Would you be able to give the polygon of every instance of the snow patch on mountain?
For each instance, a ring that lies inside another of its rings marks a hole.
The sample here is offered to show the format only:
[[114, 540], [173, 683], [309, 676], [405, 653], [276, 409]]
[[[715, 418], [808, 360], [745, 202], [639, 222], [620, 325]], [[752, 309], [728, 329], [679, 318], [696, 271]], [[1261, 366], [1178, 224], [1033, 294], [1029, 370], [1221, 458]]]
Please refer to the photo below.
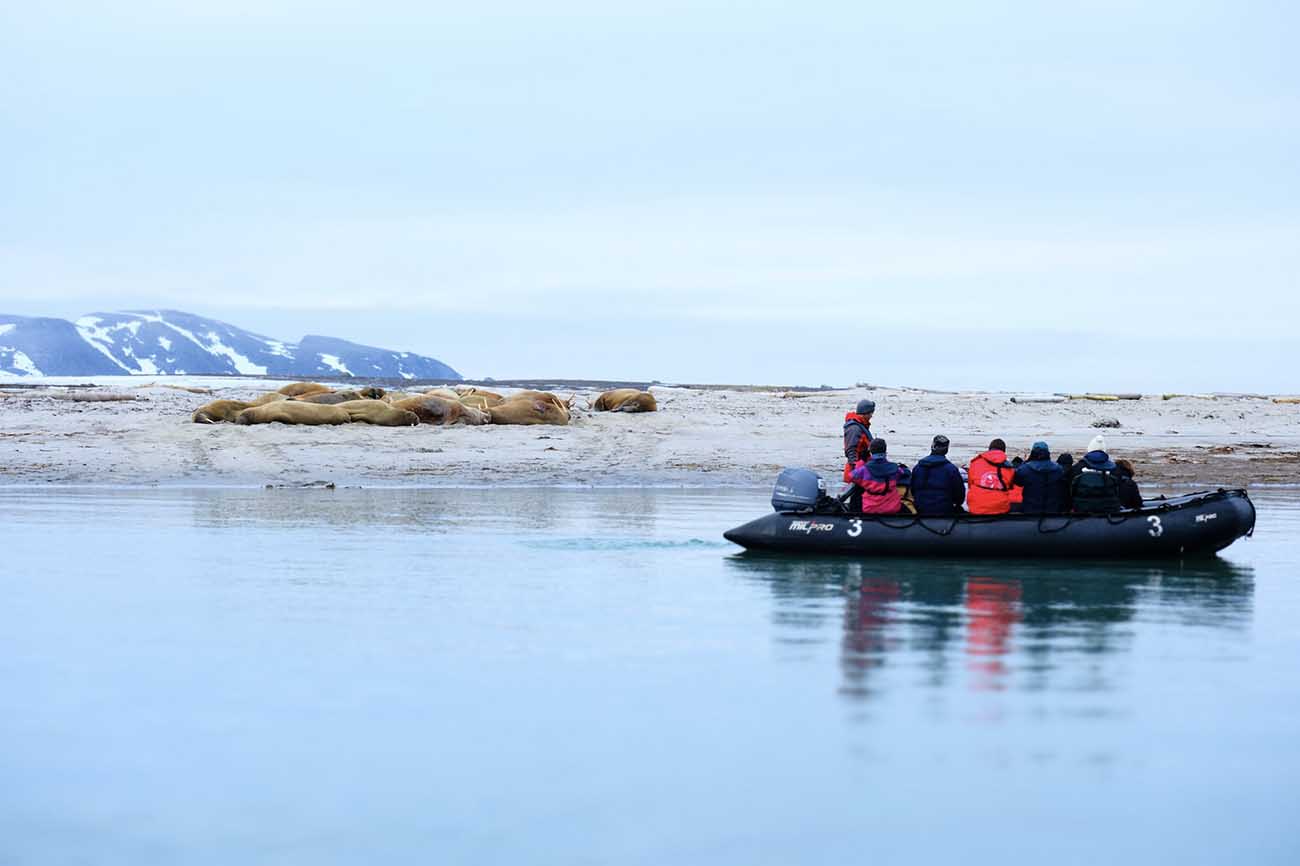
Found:
[[38, 376], [43, 374], [28, 355], [20, 350], [8, 350], [0, 347], [0, 368], [7, 368], [22, 375], [33, 375]]
[[364, 376], [378, 378], [460, 379], [458, 372], [434, 358], [352, 343], [338, 338], [308, 335], [296, 344], [259, 335], [219, 321], [173, 310], [147, 310], [88, 314], [71, 323], [63, 320], [0, 315], [0, 373], [27, 375], [76, 375], [122, 373], [145, 375], [193, 374], [262, 375], [307, 378], [318, 376]]
[[339, 357], [329, 354], [317, 354], [323, 364], [343, 375], [352, 376], [351, 372], [342, 362]]
[[14, 368], [27, 375], [42, 375], [42, 371], [38, 369], [32, 360], [23, 351], [15, 351], [12, 358], [12, 364]]
[[293, 358], [293, 353], [289, 347], [284, 343], [276, 340], [267, 340], [266, 344], [271, 354], [277, 355], [282, 357]]
[[85, 341], [91, 346], [100, 352], [119, 368], [128, 372], [133, 372], [130, 368], [116, 359], [111, 348], [114, 344], [114, 338], [111, 333], [111, 329], [103, 327], [98, 317], [92, 316], [84, 316], [75, 321], [75, 327]]
[[215, 354], [223, 355], [230, 359], [238, 373], [249, 375], [266, 375], [268, 366], [255, 364], [247, 357], [241, 354], [231, 347], [223, 343], [219, 334], [214, 331], [210, 331], [205, 335], [208, 340], [207, 350]]

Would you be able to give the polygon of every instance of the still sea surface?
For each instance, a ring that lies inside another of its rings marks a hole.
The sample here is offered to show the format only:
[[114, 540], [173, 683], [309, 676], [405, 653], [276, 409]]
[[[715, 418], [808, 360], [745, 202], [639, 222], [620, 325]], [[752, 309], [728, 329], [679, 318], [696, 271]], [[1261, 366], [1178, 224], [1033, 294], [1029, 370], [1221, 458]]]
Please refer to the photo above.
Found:
[[0, 864], [443, 864], [1242, 863], [1300, 863], [1300, 495], [1259, 493], [1259, 531], [1208, 563], [1074, 564], [1063, 562], [799, 561], [739, 554], [719, 533], [767, 510], [766, 491], [284, 490], [94, 490], [0, 489]]

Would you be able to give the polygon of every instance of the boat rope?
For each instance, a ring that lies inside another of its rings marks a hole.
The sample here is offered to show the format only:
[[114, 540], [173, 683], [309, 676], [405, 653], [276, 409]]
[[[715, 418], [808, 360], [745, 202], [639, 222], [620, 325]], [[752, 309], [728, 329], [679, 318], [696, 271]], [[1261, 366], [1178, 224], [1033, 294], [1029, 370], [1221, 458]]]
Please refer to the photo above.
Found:
[[[951, 534], [959, 524], [980, 524], [1000, 522], [1010, 519], [1036, 519], [1037, 531], [1041, 534], [1053, 534], [1061, 532], [1080, 520], [1103, 517], [1109, 526], [1119, 526], [1133, 519], [1179, 510], [1194, 502], [1210, 502], [1223, 500], [1242, 494], [1222, 489], [1202, 494], [1190, 494], [1169, 499], [1162, 497], [1146, 501], [1153, 504], [1139, 509], [1130, 509], [1106, 514], [1064, 513], [1035, 515], [1016, 512], [992, 515], [977, 515], [966, 512], [944, 518], [946, 526], [932, 526], [925, 521], [935, 519], [934, 515], [901, 514], [897, 515], [882, 515], [862, 514], [859, 519], [868, 519], [888, 529], [905, 530], [917, 526], [936, 536], [945, 537]], [[1253, 512], [1247, 537], [1253, 536], [1255, 511], [1254, 503], [1245, 497]], [[841, 510], [837, 516], [858, 518], [860, 516]], [[1050, 520], [1064, 521], [1058, 526], [1047, 525]]]
[[[1075, 522], [1075, 516], [1071, 515], [1054, 515], [1044, 514], [1039, 517], [1037, 529], [1040, 534], [1053, 534], [1061, 531], [1067, 528]], [[1044, 522], [1053, 517], [1064, 517], [1064, 523], [1060, 526], [1053, 529], [1044, 527]]]

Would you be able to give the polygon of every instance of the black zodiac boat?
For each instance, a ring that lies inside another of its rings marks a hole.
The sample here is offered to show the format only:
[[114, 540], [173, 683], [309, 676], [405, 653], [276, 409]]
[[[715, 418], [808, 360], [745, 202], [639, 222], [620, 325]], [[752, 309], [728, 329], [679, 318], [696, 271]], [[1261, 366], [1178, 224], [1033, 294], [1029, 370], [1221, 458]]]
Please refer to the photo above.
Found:
[[882, 516], [846, 513], [837, 501], [826, 496], [822, 480], [808, 470], [783, 471], [772, 496], [775, 512], [723, 533], [726, 539], [751, 550], [820, 554], [968, 557], [1176, 558], [1211, 555], [1254, 531], [1255, 509], [1245, 490], [1237, 489], [1194, 493], [1177, 497], [1145, 500], [1142, 508], [1104, 515], [969, 515], [922, 517], [907, 514]]

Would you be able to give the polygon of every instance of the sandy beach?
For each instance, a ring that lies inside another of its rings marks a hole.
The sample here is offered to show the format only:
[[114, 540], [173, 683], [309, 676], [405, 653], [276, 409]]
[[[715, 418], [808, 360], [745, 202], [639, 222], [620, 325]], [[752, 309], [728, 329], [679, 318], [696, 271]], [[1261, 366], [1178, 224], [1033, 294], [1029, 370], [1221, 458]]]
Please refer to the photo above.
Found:
[[[68, 400], [68, 388], [0, 388], [0, 484], [181, 485], [301, 485], [329, 482], [341, 486], [535, 485], [556, 486], [745, 486], [769, 484], [781, 466], [810, 466], [832, 479], [839, 476], [842, 415], [863, 395], [878, 402], [873, 431], [889, 440], [891, 458], [910, 464], [927, 453], [931, 436], [942, 431], [952, 439], [951, 458], [963, 465], [996, 435], [1007, 440], [1010, 453], [1024, 454], [1033, 440], [1046, 439], [1054, 450], [1081, 455], [1093, 434], [1104, 432], [1112, 456], [1132, 458], [1144, 484], [1162, 486], [1233, 486], [1300, 483], [1300, 406], [1245, 396], [1148, 397], [1111, 402], [1014, 403], [1006, 393], [943, 393], [881, 388], [806, 393], [777, 390], [654, 386], [660, 410], [649, 414], [596, 413], [583, 408], [599, 391], [578, 389], [574, 421], [569, 427], [527, 426], [377, 428], [362, 424], [327, 427], [205, 425], [190, 423], [191, 411], [214, 398], [246, 399], [277, 386], [276, 382], [226, 379], [204, 382], [213, 394], [197, 394], [153, 383], [101, 383], [72, 393], [130, 396], [135, 399], [92, 402]], [[1099, 431], [1093, 423], [1110, 418], [1120, 427]]]

